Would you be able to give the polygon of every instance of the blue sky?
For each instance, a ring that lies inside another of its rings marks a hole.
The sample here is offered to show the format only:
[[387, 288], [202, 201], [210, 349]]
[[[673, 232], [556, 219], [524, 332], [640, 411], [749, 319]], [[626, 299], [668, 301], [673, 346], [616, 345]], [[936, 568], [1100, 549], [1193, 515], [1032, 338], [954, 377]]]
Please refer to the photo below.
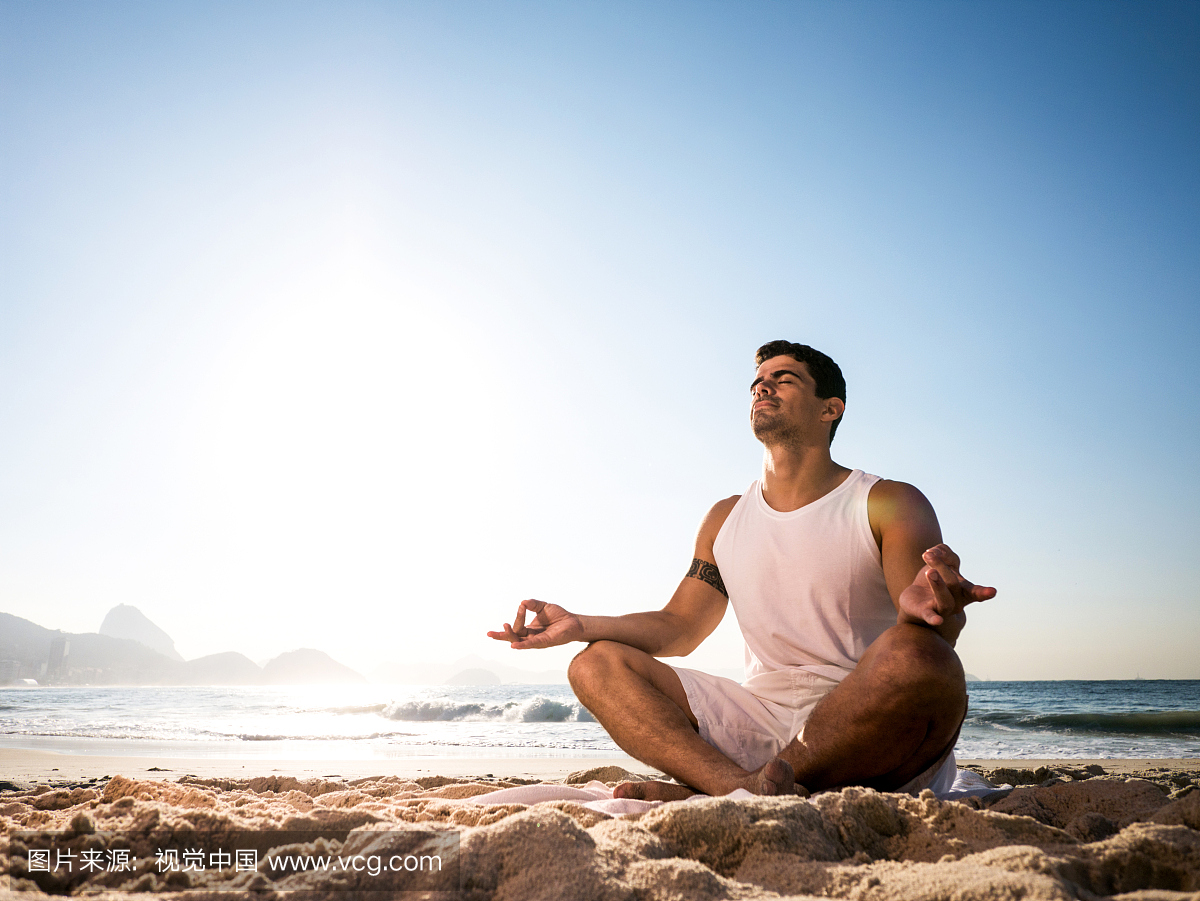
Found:
[[[596, 613], [660, 607], [689, 565], [693, 530], [707, 507], [756, 479], [761, 454], [746, 425], [755, 346], [781, 336], [828, 351], [847, 373], [849, 409], [833, 449], [837, 461], [918, 485], [932, 500], [968, 575], [1001, 591], [975, 611], [959, 647], [968, 670], [984, 678], [1200, 678], [1198, 403], [1200, 312], [1200, 9], [1190, 3], [809, 3], [1, 4], [0, 18], [0, 609], [67, 631], [93, 631], [112, 604], [134, 603], [173, 636], [185, 657], [236, 649], [258, 659], [313, 644], [360, 668], [479, 654], [535, 670], [565, 665], [567, 650], [521, 656], [483, 638], [529, 596]], [[742, 659], [732, 616], [692, 659], [699, 666], [734, 667]]]

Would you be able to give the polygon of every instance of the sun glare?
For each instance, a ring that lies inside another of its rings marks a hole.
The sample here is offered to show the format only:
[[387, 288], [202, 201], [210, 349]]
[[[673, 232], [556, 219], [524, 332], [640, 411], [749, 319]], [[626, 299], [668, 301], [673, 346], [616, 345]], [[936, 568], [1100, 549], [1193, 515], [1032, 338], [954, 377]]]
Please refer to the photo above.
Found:
[[351, 594], [358, 600], [394, 596], [400, 569], [411, 582], [417, 567], [397, 565], [397, 556], [421, 550], [429, 520], [420, 514], [439, 505], [466, 428], [499, 428], [501, 403], [482, 403], [478, 387], [467, 394], [465, 380], [472, 377], [444, 359], [444, 348], [454, 333], [455, 355], [470, 354], [468, 338], [426, 305], [386, 295], [381, 288], [370, 286], [307, 299], [249, 323], [231, 344], [199, 404], [190, 437], [191, 499], [197, 533], [221, 567], [226, 590], [314, 603]]

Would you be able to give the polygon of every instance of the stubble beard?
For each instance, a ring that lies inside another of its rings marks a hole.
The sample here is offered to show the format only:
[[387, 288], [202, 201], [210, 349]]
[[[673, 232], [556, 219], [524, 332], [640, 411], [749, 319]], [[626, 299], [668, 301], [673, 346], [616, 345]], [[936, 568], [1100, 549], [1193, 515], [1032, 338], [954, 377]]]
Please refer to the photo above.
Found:
[[802, 443], [799, 430], [776, 411], [763, 410], [753, 412], [751, 416], [752, 431], [756, 438], [764, 445], [798, 445]]

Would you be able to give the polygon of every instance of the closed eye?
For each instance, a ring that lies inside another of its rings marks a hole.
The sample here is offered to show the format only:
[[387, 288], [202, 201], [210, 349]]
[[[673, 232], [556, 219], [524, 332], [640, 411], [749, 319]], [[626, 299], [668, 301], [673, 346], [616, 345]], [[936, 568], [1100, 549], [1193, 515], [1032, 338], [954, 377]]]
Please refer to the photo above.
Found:
[[[770, 376], [772, 380], [778, 383], [782, 382], [786, 379], [792, 379], [798, 384], [803, 382], [798, 374], [789, 370], [781, 370], [770, 373]], [[765, 380], [763, 377], [757, 377], [752, 383], [750, 388], [752, 394], [756, 387]]]

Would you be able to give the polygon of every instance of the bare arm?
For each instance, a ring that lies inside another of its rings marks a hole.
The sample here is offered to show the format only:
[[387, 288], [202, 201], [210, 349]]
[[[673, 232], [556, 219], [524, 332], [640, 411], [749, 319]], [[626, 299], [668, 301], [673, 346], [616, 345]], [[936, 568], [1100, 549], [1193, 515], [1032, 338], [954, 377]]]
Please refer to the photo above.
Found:
[[928, 501], [915, 487], [904, 483], [882, 480], [872, 487], [868, 501], [869, 517], [873, 533], [880, 546], [886, 583], [897, 612], [897, 623], [914, 623], [934, 629], [953, 646], [966, 623], [965, 605], [995, 597], [996, 589], [976, 585], [963, 578], [959, 572], [960, 560], [942, 541], [936, 515]]
[[[489, 637], [509, 642], [514, 649], [549, 647], [577, 641], [611, 640], [639, 649], [654, 656], [686, 656], [717, 627], [729, 601], [713, 556], [713, 542], [737, 500], [736, 496], [717, 503], [702, 521], [697, 535], [692, 565], [669, 601], [661, 610], [610, 616], [576, 615], [559, 606], [536, 600], [522, 600], [513, 623], [504, 625], [503, 630], [488, 633]], [[526, 624], [527, 613], [534, 617]]]

